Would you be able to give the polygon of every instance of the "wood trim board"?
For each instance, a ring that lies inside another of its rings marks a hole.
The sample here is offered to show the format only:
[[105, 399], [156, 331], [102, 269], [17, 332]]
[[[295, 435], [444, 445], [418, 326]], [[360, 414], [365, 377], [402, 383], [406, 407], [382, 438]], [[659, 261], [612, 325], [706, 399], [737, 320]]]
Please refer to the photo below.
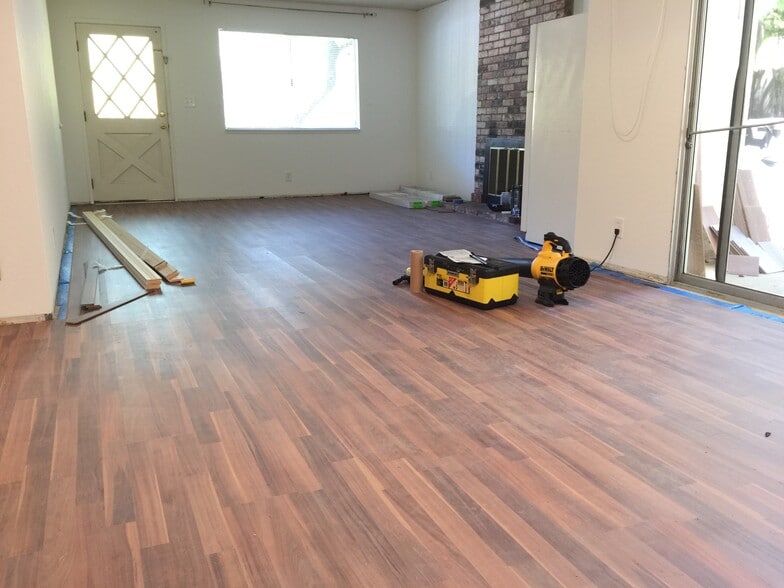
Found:
[[161, 279], [155, 271], [151, 268], [117, 236], [95, 212], [85, 211], [83, 215], [84, 220], [136, 280], [145, 290], [158, 290], [161, 286]]
[[140, 241], [112, 218], [108, 216], [100, 216], [101, 219], [109, 229], [110, 229], [137, 255], [146, 263], [153, 268], [165, 261], [162, 258]]
[[103, 215], [100, 217], [107, 227], [113, 231], [130, 249], [169, 283], [174, 283], [179, 281], [178, 277], [179, 271], [170, 265], [162, 258], [111, 217]]
[[734, 226], [731, 229], [731, 233], [730, 237], [733, 245], [737, 247], [742, 254], [759, 258], [759, 268], [761, 272], [766, 274], [784, 271], [784, 260], [779, 260], [773, 257], [749, 237], [743, 234], [738, 227]]
[[174, 268], [165, 261], [158, 265], [154, 267], [155, 271], [159, 274], [169, 283], [180, 282], [179, 271]]
[[134, 301], [151, 293], [146, 290], [133, 295], [126, 299], [109, 304], [91, 312], [84, 313], [73, 319], [66, 320], [66, 325], [78, 325]]
[[92, 311], [100, 309], [101, 305], [99, 299], [99, 282], [98, 278], [100, 270], [98, 264], [94, 261], [88, 261], [84, 263], [85, 272], [85, 276], [80, 303], [81, 309]]

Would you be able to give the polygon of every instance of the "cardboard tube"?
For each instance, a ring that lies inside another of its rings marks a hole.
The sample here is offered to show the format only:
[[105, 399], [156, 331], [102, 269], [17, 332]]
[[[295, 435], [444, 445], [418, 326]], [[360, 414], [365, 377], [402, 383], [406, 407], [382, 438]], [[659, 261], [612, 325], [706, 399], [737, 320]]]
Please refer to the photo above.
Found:
[[410, 265], [411, 269], [410, 280], [410, 288], [412, 292], [417, 293], [423, 292], [423, 280], [424, 282], [423, 273], [424, 269], [423, 262], [423, 250], [411, 250], [410, 255]]

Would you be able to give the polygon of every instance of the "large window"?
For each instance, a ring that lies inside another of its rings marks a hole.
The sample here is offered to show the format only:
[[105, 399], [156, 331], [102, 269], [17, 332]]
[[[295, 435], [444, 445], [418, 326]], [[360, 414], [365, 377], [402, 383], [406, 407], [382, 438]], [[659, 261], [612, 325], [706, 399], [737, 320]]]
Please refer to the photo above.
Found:
[[326, 129], [359, 130], [358, 48], [356, 39], [241, 32], [220, 30], [219, 36], [225, 127], [231, 130], [291, 130]]

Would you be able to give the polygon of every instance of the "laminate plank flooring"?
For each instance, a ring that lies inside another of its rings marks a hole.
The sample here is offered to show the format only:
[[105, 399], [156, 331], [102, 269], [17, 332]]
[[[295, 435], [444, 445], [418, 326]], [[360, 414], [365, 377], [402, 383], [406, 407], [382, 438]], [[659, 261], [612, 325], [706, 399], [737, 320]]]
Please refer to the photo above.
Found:
[[[409, 251], [466, 248], [495, 257], [529, 257], [534, 254], [513, 241], [517, 228], [467, 215], [403, 209], [358, 196], [107, 206], [115, 219], [198, 283], [190, 288], [163, 285], [163, 294], [146, 297], [76, 327], [56, 322], [0, 326], [0, 580], [3, 586], [146, 586], [150, 587], [331, 586], [492, 587], [539, 586], [784, 586], [784, 325], [597, 272], [585, 287], [568, 294], [570, 306], [548, 309], [535, 304], [536, 282], [522, 279], [518, 304], [485, 312], [390, 284], [407, 267]], [[77, 235], [79, 253], [114, 264], [90, 233]], [[106, 272], [109, 292], [123, 292], [122, 272]]]

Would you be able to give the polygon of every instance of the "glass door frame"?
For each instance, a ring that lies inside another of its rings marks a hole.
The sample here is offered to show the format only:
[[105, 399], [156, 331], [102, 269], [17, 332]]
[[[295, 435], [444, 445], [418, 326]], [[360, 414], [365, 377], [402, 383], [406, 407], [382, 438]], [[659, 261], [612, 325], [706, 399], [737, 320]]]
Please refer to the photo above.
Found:
[[[743, 118], [754, 12], [755, 0], [744, 0], [744, 16], [738, 66], [733, 92], [732, 109], [729, 127], [703, 130], [697, 129], [708, 4], [710, 0], [697, 0], [691, 73], [689, 84], [687, 88], [688, 108], [685, 139], [681, 167], [681, 186], [674, 257], [675, 264], [674, 281], [707, 291], [711, 294], [743, 299], [784, 309], [784, 297], [743, 287], [726, 282], [726, 270], [730, 244], [729, 234], [731, 229], [739, 153], [742, 139], [741, 134], [745, 128], [759, 125], [743, 125]], [[695, 153], [695, 140], [698, 135], [712, 132], [728, 132], [728, 141], [716, 257], [716, 274], [714, 279], [687, 273], [688, 244], [692, 205], [692, 193]]]

